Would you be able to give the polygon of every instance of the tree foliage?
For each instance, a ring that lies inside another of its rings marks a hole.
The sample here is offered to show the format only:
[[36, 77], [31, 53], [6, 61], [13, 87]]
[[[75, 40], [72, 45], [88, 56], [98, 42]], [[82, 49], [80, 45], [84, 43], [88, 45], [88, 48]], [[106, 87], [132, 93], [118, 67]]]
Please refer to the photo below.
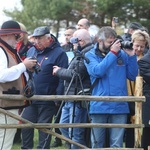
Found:
[[127, 0], [123, 1], [119, 0], [112, 0], [114, 1], [108, 0], [63, 0], [21, 0], [21, 5], [22, 3], [23, 9], [21, 10], [16, 9], [15, 8], [13, 12], [11, 12], [7, 10], [4, 11], [6, 15], [12, 17], [12, 18], [21, 22], [26, 25], [27, 29], [32, 32], [34, 28], [35, 28], [42, 25], [47, 25], [54, 28], [58, 33], [59, 29], [59, 28], [64, 27], [63, 28], [70, 25], [76, 25], [77, 21], [82, 18], [85, 17], [90, 20], [91, 23], [99, 26], [100, 27], [106, 25], [111, 25], [111, 20], [113, 16], [118, 16], [120, 21], [120, 25], [124, 25], [127, 26], [129, 22], [131, 22], [136, 21], [141, 23], [150, 30], [149, 28], [150, 26], [150, 19], [149, 21], [150, 15], [150, 4], [149, 0]]

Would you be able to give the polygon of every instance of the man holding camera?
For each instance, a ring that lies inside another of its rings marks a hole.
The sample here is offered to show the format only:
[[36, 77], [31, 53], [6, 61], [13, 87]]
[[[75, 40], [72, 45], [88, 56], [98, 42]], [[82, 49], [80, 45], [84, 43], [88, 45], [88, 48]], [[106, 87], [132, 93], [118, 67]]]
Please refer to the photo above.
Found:
[[[111, 27], [107, 26], [101, 28], [98, 33], [98, 41], [94, 48], [90, 51], [84, 55], [91, 61], [88, 63], [85, 62], [92, 84], [98, 78], [99, 80], [93, 89], [92, 95], [97, 96], [127, 96], [127, 88], [126, 79], [135, 80], [136, 76], [137, 76], [138, 72], [137, 58], [134, 50], [126, 49], [125, 48], [121, 49], [121, 43], [119, 39], [117, 39], [117, 35], [115, 31]], [[92, 123], [104, 123], [125, 124], [127, 121], [127, 114], [129, 113], [128, 102], [117, 102], [95, 101], [90, 101], [90, 114]], [[123, 147], [124, 128], [109, 128], [109, 137], [110, 147]], [[95, 137], [94, 138], [92, 134], [91, 140], [92, 144], [92, 148], [103, 148], [105, 144], [105, 134], [106, 128], [93, 128], [94, 133]]]
[[[35, 86], [36, 95], [62, 95], [64, 91], [63, 92], [64, 85], [63, 80], [61, 80], [57, 77], [52, 74], [54, 65], [58, 65], [62, 67], [67, 68], [68, 64], [68, 59], [66, 53], [64, 52], [56, 38], [51, 34], [50, 33], [49, 29], [47, 26], [43, 26], [35, 29], [33, 35], [35, 39], [35, 46], [28, 50], [27, 57], [29, 57], [37, 60], [38, 64], [34, 67], [35, 71], [33, 74], [33, 78]], [[40, 100], [42, 101], [33, 100], [31, 105], [30, 106], [25, 108], [22, 117], [34, 123], [51, 123], [56, 110], [56, 106], [59, 102]], [[34, 129], [33, 129], [26, 128], [22, 129], [22, 149], [32, 149], [33, 145]], [[47, 134], [43, 132], [39, 131], [39, 140], [38, 144], [37, 149], [49, 149], [50, 145], [51, 135]]]
[[[26, 72], [26, 69], [32, 70], [32, 67], [36, 64], [37, 60], [24, 59], [24, 61], [22, 61], [14, 48], [15, 48], [21, 33], [25, 32], [21, 30], [19, 24], [15, 21], [11, 20], [3, 23], [0, 30], [0, 67], [1, 71], [0, 76], [0, 94], [24, 94], [22, 93], [24, 86], [25, 88], [27, 75], [23, 73]], [[13, 142], [14, 137], [17, 130], [15, 129], [0, 129], [0, 149], [3, 150], [11, 150], [11, 149]], [[26, 106], [24, 102], [25, 101], [19, 101], [15, 100], [11, 101], [7, 100], [2, 100], [1, 98], [0, 103], [0, 108], [2, 108], [16, 115], [20, 115], [17, 113], [19, 112], [19, 108], [22, 108]], [[0, 124], [17, 124], [19, 121], [2, 113], [0, 113]]]

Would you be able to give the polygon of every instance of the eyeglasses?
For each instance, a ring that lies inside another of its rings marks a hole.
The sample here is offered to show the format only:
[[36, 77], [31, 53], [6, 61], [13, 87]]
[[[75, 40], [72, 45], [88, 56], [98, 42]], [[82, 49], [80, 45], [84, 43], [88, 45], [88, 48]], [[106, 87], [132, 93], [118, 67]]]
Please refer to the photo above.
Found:
[[20, 38], [20, 34], [14, 34], [16, 40], [18, 40]]

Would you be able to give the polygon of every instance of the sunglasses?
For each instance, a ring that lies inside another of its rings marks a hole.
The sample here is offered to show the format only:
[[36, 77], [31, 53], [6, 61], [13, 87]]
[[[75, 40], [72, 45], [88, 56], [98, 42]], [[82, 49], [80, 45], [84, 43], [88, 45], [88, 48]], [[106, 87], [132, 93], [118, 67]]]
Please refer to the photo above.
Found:
[[20, 38], [20, 34], [14, 34], [16, 40], [18, 40]]

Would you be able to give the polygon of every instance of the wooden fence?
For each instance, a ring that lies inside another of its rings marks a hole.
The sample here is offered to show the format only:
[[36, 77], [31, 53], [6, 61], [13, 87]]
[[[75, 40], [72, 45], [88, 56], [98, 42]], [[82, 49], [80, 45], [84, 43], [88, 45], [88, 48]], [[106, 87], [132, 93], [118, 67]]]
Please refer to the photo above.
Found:
[[51, 124], [47, 123], [43, 124], [37, 123], [33, 123], [27, 120], [13, 114], [5, 110], [0, 108], [0, 113], [3, 113], [18, 120], [23, 122], [25, 124], [12, 124], [6, 125], [0, 124], [0, 128], [35, 128], [40, 130], [44, 132], [52, 135], [62, 139], [63, 140], [76, 145], [82, 148], [83, 149], [90, 149], [90, 148], [75, 142], [63, 136], [56, 133], [51, 130], [47, 129], [48, 128], [68, 128], [75, 127], [73, 128], [80, 127], [89, 128], [98, 127], [102, 127], [109, 128], [113, 127], [128, 128], [135, 128], [135, 148], [99, 148], [99, 150], [130, 150], [144, 150], [141, 148], [141, 135], [142, 129], [144, 126], [142, 123], [142, 116], [141, 112], [142, 106], [142, 102], [145, 102], [145, 97], [143, 96], [97, 96], [77, 95], [34, 95], [33, 97], [29, 98], [25, 98], [24, 96], [20, 95], [0, 95], [0, 99], [13, 101], [14, 100], [44, 100], [42, 99], [49, 101], [57, 100], [66, 101], [75, 101], [73, 100], [80, 101], [110, 101], [114, 102], [121, 101], [134, 102], [136, 103], [135, 108], [135, 123], [133, 124], [109, 124], [89, 123], [91, 124], [85, 123], [79, 124], [75, 123], [71, 124], [55, 124], [57, 123]]

